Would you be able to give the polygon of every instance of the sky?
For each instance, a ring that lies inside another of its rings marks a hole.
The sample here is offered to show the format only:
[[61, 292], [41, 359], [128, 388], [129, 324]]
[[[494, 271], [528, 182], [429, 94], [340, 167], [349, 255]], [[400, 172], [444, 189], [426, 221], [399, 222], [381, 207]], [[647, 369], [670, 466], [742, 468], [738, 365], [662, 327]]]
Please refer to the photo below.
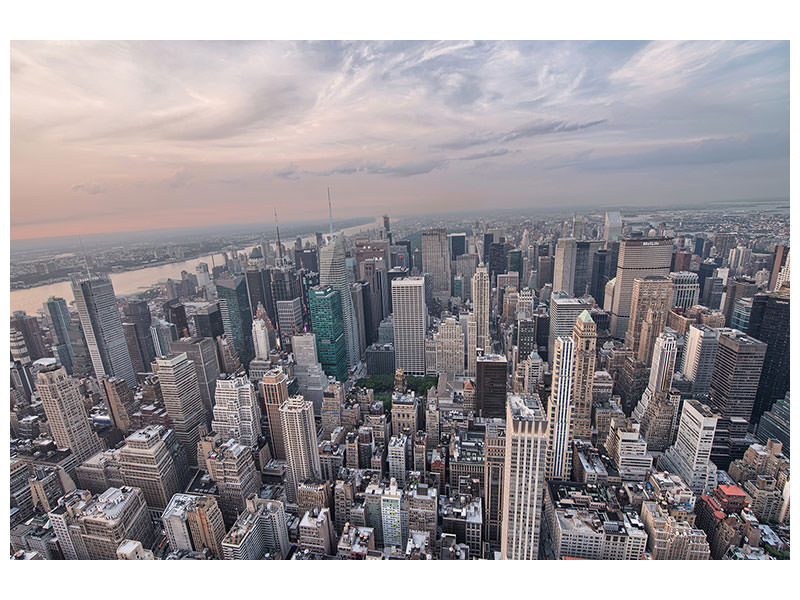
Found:
[[746, 198], [789, 198], [789, 42], [26, 42], [11, 43], [11, 239], [270, 221], [274, 208], [285, 221], [326, 218], [329, 186], [336, 218], [507, 208], [556, 210], [565, 206], [597, 210], [609, 205], [702, 205], [706, 202]]

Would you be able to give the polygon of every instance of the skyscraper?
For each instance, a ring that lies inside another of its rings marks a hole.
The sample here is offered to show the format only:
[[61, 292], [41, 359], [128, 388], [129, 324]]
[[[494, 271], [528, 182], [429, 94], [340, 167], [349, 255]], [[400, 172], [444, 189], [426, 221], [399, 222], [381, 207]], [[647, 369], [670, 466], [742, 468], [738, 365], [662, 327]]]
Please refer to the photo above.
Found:
[[286, 453], [279, 409], [289, 397], [288, 388], [288, 377], [281, 368], [275, 368], [270, 371], [260, 380], [259, 384], [265, 404], [269, 437], [270, 437], [270, 450], [273, 457], [278, 460], [286, 460]]
[[125, 380], [117, 377], [102, 378], [100, 384], [105, 403], [113, 424], [118, 429], [125, 435], [131, 429], [131, 415], [135, 412], [138, 407], [135, 401], [133, 393]]
[[684, 401], [675, 443], [659, 458], [658, 467], [680, 475], [681, 477], [696, 495], [707, 493], [716, 486], [716, 466], [710, 459], [718, 417], [709, 407], [693, 399], [688, 399]]
[[476, 407], [478, 415], [489, 418], [501, 418], [506, 410], [508, 367], [506, 357], [498, 354], [482, 354], [477, 357], [476, 364]]
[[37, 377], [37, 390], [41, 399], [53, 439], [59, 448], [67, 448], [73, 452], [79, 464], [104, 448], [96, 434], [92, 431], [84, 405], [75, 380], [70, 377], [63, 366], [53, 365], [40, 370]]
[[360, 360], [357, 325], [352, 300], [345, 262], [345, 254], [344, 241], [341, 234], [337, 234], [328, 244], [320, 250], [320, 286], [330, 286], [339, 293], [340, 297], [347, 361], [349, 368], [357, 365]]
[[221, 376], [216, 383], [215, 404], [213, 410], [212, 430], [221, 435], [223, 439], [233, 438], [239, 443], [251, 449], [257, 448], [260, 435], [261, 413], [253, 385], [245, 375], [242, 373], [236, 376]]
[[607, 248], [610, 243], [611, 243], [620, 239], [622, 234], [622, 218], [620, 212], [616, 211], [610, 211], [605, 213], [605, 221], [604, 234]]
[[474, 375], [476, 371], [476, 352], [479, 347], [486, 353], [491, 353], [492, 347], [489, 332], [490, 302], [490, 285], [488, 269], [482, 264], [477, 267], [471, 283], [471, 294], [473, 306], [474, 334], [471, 338], [468, 330], [467, 367], [468, 375]]
[[545, 470], [547, 479], [569, 480], [571, 475], [572, 453], [572, 443], [574, 436], [574, 411], [573, 398], [575, 367], [575, 342], [572, 338], [559, 336], [556, 340], [553, 360], [551, 397], [548, 404], [547, 455]]
[[214, 448], [205, 458], [209, 476], [216, 483], [219, 491], [219, 502], [225, 524], [231, 527], [236, 520], [240, 512], [245, 509], [247, 498], [252, 494], [257, 494], [261, 486], [261, 478], [260, 473], [257, 469], [250, 448], [238, 443], [232, 438]]
[[322, 473], [318, 450], [316, 430], [314, 422], [313, 407], [310, 401], [305, 400], [300, 396], [293, 396], [284, 402], [279, 411], [286, 451], [287, 466], [286, 477], [287, 481], [286, 490], [287, 500], [292, 503], [297, 502], [297, 486], [307, 480], [318, 480], [322, 478]]
[[673, 285], [671, 280], [664, 276], [647, 276], [634, 279], [631, 296], [630, 315], [625, 336], [625, 345], [633, 350], [633, 354], [640, 362], [649, 363], [652, 356], [652, 347], [656, 337], [664, 330], [667, 315], [670, 310], [673, 298]]
[[73, 351], [69, 336], [69, 331], [70, 315], [65, 300], [62, 298], [51, 297], [43, 304], [52, 325], [52, 330], [55, 346], [54, 350], [59, 361], [65, 368], [70, 375], [73, 371]]
[[[317, 355], [325, 373], [342, 381], [347, 380], [347, 355], [345, 325], [342, 313], [341, 293], [331, 285], [321, 286], [309, 290], [309, 302], [313, 332], [316, 337], [317, 349]], [[350, 298], [349, 289], [346, 295]]]
[[450, 255], [446, 228], [432, 228], [422, 233], [421, 239], [422, 259], [423, 272], [431, 274], [433, 280], [433, 292], [436, 297], [442, 299], [449, 298], [451, 281], [450, 270]]
[[137, 383], [130, 356], [125, 339], [120, 315], [117, 305], [112, 283], [106, 274], [98, 275], [74, 275], [71, 281], [72, 289], [95, 374], [98, 380], [105, 376], [121, 376], [132, 388]]
[[464, 351], [465, 347], [463, 330], [459, 322], [454, 317], [447, 317], [440, 323], [438, 331], [434, 336], [434, 342], [436, 346], [436, 373], [445, 373], [451, 377], [464, 375]]
[[125, 485], [141, 489], [144, 494], [148, 509], [159, 515], [163, 512], [173, 495], [181, 490], [184, 483], [179, 476], [179, 469], [175, 461], [175, 457], [168, 443], [175, 436], [172, 432], [161, 425], [151, 425], [137, 431], [126, 437], [125, 444], [119, 451], [119, 470]]
[[537, 395], [527, 396], [509, 395], [507, 405], [505, 439], [504, 479], [502, 493], [502, 510], [501, 555], [503, 559], [538, 559], [539, 539], [543, 508], [543, 495], [545, 483], [545, 465], [548, 446], [547, 437], [547, 421]]
[[554, 353], [555, 339], [559, 336], [571, 336], [576, 320], [584, 310], [588, 310], [592, 308], [591, 302], [584, 300], [571, 297], [562, 292], [555, 292], [551, 295], [550, 302], [550, 313], [548, 343], [548, 361], [552, 362]]
[[718, 349], [711, 380], [709, 406], [720, 414], [722, 418], [740, 417], [750, 422], [767, 347], [765, 343], [751, 337], [737, 330], [724, 329], [720, 331]]
[[269, 357], [270, 348], [268, 332], [266, 322], [262, 319], [253, 319], [252, 334], [256, 359], [265, 360]]
[[575, 275], [577, 244], [575, 238], [560, 238], [556, 244], [555, 255], [555, 261], [553, 277], [553, 291], [560, 291], [572, 296], [574, 289], [573, 287]]
[[623, 239], [620, 244], [614, 296], [611, 311], [611, 334], [617, 338], [623, 338], [628, 327], [634, 279], [650, 276], [667, 276], [670, 272], [673, 244], [673, 238], [639, 238]]
[[216, 344], [212, 338], [195, 336], [171, 342], [170, 347], [173, 353], [185, 353], [188, 359], [193, 363], [207, 420], [211, 418], [213, 410], [217, 379], [220, 373], [220, 367]]
[[575, 323], [572, 334], [574, 345], [573, 407], [573, 438], [591, 442], [591, 421], [592, 395], [596, 356], [597, 327], [588, 311], [584, 310], [579, 316]]
[[232, 340], [243, 366], [247, 368], [253, 356], [252, 333], [252, 315], [250, 309], [245, 277], [237, 276], [232, 278], [215, 280], [216, 287], [224, 323], [227, 315], [227, 323], [225, 332]]
[[693, 324], [689, 326], [682, 356], [681, 372], [687, 380], [692, 382], [692, 394], [698, 396], [707, 394], [709, 390], [715, 361], [717, 353], [719, 331], [706, 325]]
[[425, 298], [424, 277], [411, 277], [392, 281], [392, 301], [394, 312], [394, 336], [396, 368], [401, 369], [407, 374], [416, 375], [425, 375], [425, 336], [427, 328], [427, 308]]
[[669, 276], [673, 284], [673, 292], [672, 307], [678, 307], [687, 309], [699, 303], [699, 298], [700, 288], [698, 274], [690, 271], [680, 271], [678, 272], [671, 272]]
[[199, 426], [205, 422], [205, 414], [195, 368], [192, 361], [188, 360], [186, 352], [168, 357], [160, 357], [155, 360], [165, 408], [170, 420], [170, 426], [174, 429], [177, 440], [183, 447], [186, 453], [188, 463], [193, 466], [197, 466], [197, 444], [200, 439]]
[[789, 390], [790, 356], [789, 334], [790, 330], [790, 297], [788, 293], [774, 292], [754, 295], [747, 334], [767, 344], [765, 358], [751, 421], [755, 425], [763, 413], [769, 410], [774, 402], [784, 397]]

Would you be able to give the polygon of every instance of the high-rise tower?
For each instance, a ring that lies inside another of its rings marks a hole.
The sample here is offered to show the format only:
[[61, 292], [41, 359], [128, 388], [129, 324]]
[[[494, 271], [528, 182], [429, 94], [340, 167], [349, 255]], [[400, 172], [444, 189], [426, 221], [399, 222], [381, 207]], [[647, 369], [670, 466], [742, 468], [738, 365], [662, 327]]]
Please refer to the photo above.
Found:
[[360, 357], [358, 343], [358, 332], [356, 318], [352, 300], [345, 262], [345, 254], [344, 241], [341, 234], [337, 234], [327, 245], [320, 250], [320, 286], [330, 286], [340, 294], [346, 346], [346, 350], [348, 366], [352, 367], [358, 364]]

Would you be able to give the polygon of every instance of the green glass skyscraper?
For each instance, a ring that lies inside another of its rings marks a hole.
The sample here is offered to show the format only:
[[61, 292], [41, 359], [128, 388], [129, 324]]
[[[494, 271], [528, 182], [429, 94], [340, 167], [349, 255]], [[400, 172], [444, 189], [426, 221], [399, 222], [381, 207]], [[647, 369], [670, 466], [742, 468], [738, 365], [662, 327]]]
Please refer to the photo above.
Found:
[[220, 279], [215, 280], [225, 331], [232, 339], [242, 365], [247, 368], [254, 355], [252, 339], [252, 316], [250, 310], [246, 281], [241, 275], [232, 278]]
[[327, 375], [335, 377], [338, 381], [345, 381], [347, 377], [347, 358], [341, 298], [340, 293], [330, 285], [313, 287], [309, 292], [309, 305], [313, 332], [316, 336], [318, 357], [324, 371]]

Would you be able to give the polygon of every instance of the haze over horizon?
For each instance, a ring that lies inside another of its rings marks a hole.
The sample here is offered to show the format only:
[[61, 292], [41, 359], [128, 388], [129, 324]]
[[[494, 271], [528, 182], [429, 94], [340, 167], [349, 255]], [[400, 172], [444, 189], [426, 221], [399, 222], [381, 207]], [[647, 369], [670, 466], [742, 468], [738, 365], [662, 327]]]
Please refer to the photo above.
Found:
[[789, 42], [94, 42], [15, 42], [11, 44], [11, 239], [28, 238], [270, 221], [274, 206], [285, 221], [327, 219], [326, 186], [334, 191], [335, 218], [483, 210], [490, 202], [500, 210], [638, 204], [643, 207], [744, 198], [789, 197]]

